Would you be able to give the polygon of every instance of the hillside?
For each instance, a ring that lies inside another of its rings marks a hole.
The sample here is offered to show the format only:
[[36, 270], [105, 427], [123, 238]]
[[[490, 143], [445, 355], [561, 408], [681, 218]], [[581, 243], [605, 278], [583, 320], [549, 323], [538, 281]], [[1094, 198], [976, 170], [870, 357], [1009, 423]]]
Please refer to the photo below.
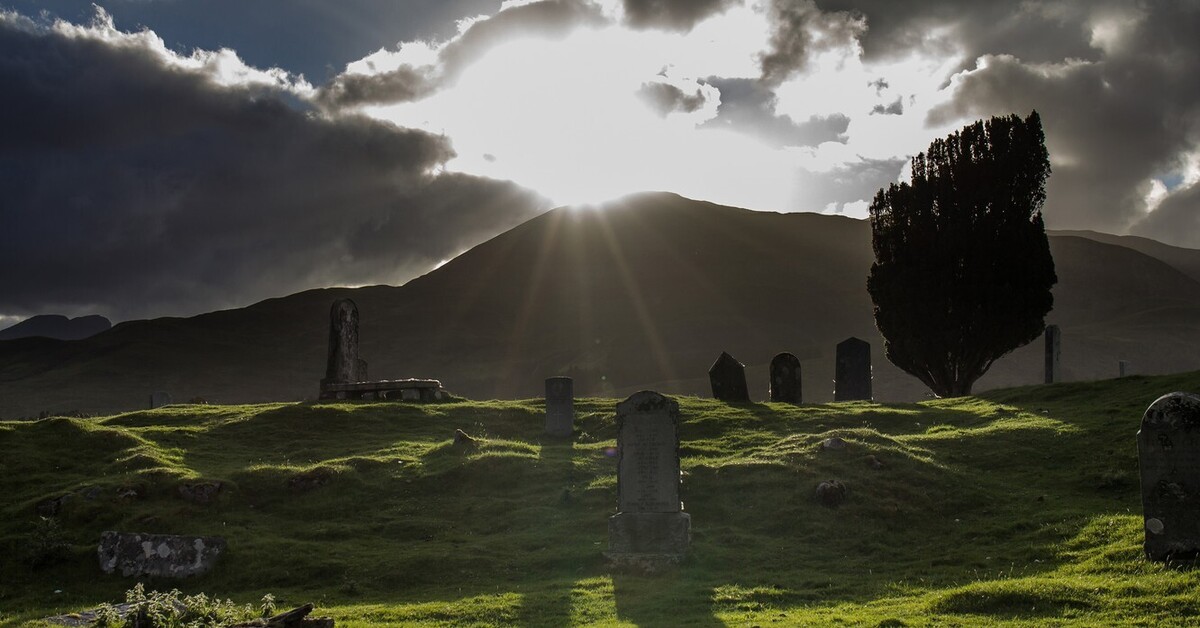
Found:
[[112, 323], [104, 316], [94, 315], [71, 318], [60, 315], [37, 315], [0, 330], [0, 340], [10, 340], [33, 337], [42, 337], [60, 340], [76, 340], [86, 338], [110, 329]]
[[[445, 626], [678, 625], [1068, 625], [1179, 625], [1200, 613], [1200, 572], [1144, 561], [1135, 436], [1144, 407], [1165, 391], [1200, 390], [1200, 371], [1187, 374], [1000, 390], [983, 396], [905, 405], [846, 403], [820, 405], [732, 404], [682, 397], [683, 499], [693, 518], [692, 556], [676, 573], [658, 578], [609, 573], [600, 557], [615, 502], [614, 399], [580, 400], [575, 443], [546, 442], [541, 437], [543, 406], [539, 400], [431, 404], [372, 403], [176, 406], [92, 419], [55, 418], [0, 424], [0, 625], [13, 625], [118, 599], [134, 580], [98, 574], [95, 545], [101, 530], [223, 535], [230, 549], [212, 573], [187, 581], [150, 583], [252, 603], [269, 591], [285, 606], [311, 601], [345, 627], [386, 624]], [[836, 510], [818, 505], [811, 492], [818, 482], [834, 477], [848, 484], [848, 500]], [[202, 479], [223, 483], [215, 503], [201, 504], [182, 499], [179, 486]], [[38, 529], [37, 504], [64, 495], [56, 534]], [[70, 544], [61, 561], [30, 567], [58, 537]], [[455, 427], [482, 439], [476, 448], [458, 448], [450, 442]], [[845, 450], [823, 450], [820, 441], [836, 436], [848, 441]], [[869, 455], [884, 463], [879, 470], [867, 465]]]
[[[350, 296], [360, 307], [362, 351], [374, 378], [434, 377], [455, 393], [476, 399], [529, 397], [540, 393], [544, 377], [572, 375], [578, 394], [620, 396], [644, 388], [683, 394], [707, 393], [706, 369], [723, 350], [747, 364], [753, 399], [766, 396], [766, 364], [779, 351], [791, 351], [802, 360], [805, 399], [821, 401], [831, 398], [834, 345], [852, 334], [873, 343], [876, 399], [910, 401], [925, 398], [921, 384], [886, 363], [864, 283], [872, 258], [867, 222], [813, 214], [779, 214], [724, 207], [667, 194], [642, 194], [596, 208], [560, 208], [544, 214], [470, 250], [440, 268], [401, 287], [316, 290], [192, 318], [126, 322], [84, 341], [60, 342], [38, 339], [0, 343], [0, 417], [36, 416], [40, 411], [116, 411], [144, 407], [150, 392], [163, 389], [180, 401], [196, 397], [226, 403], [312, 399], [325, 365], [328, 306], [336, 298]], [[1059, 280], [1049, 321], [1063, 329], [1063, 366], [1067, 380], [1110, 378], [1123, 358], [1136, 373], [1167, 373], [1200, 368], [1200, 284], [1167, 262], [1132, 249], [1076, 236], [1051, 236]], [[998, 362], [977, 389], [1041, 382], [1041, 346], [1035, 343]]]

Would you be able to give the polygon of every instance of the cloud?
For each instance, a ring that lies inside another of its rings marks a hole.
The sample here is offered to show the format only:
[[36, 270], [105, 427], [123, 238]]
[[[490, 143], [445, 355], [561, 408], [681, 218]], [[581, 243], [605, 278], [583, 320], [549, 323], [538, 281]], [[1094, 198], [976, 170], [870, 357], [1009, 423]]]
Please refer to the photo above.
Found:
[[1200, 4], [1153, 2], [1140, 5], [1145, 11], [1117, 17], [1106, 8], [1080, 17], [1084, 37], [1095, 47], [1095, 60], [1067, 59], [1049, 63], [1033, 63], [1012, 55], [984, 55], [973, 68], [953, 77], [954, 100], [931, 112], [930, 121], [935, 123], [1037, 109], [1043, 119], [1053, 171], [1047, 186], [1048, 198], [1045, 211], [1048, 226], [1055, 228], [1087, 228], [1120, 233], [1134, 227], [1169, 234], [1166, 225], [1178, 223], [1180, 230], [1192, 224], [1168, 196], [1149, 218], [1147, 198], [1154, 179], [1176, 173], [1187, 156], [1200, 150], [1200, 83], [1182, 77], [1200, 76], [1200, 54], [1194, 36], [1200, 29]]
[[235, 306], [320, 285], [399, 283], [545, 208], [545, 200], [511, 183], [439, 171], [454, 154], [445, 138], [360, 116], [320, 114], [305, 105], [304, 86], [283, 72], [253, 70], [230, 53], [214, 64], [207, 52], [184, 57], [167, 51], [151, 33], [120, 33], [103, 16], [89, 26], [35, 23], [10, 13], [0, 15], [0, 92], [4, 94], [5, 114], [0, 120], [0, 206], [5, 227], [0, 233], [0, 311], [7, 315], [98, 312], [116, 319], [197, 312]]
[[866, 29], [866, 24], [858, 13], [851, 11], [826, 12], [821, 10], [812, 0], [771, 0], [770, 12], [774, 27], [766, 50], [760, 57], [762, 79], [767, 83], [777, 85], [805, 69], [809, 56], [821, 51], [857, 45], [857, 40]]
[[638, 91], [638, 95], [658, 113], [664, 117], [672, 112], [679, 111], [687, 113], [695, 112], [704, 106], [707, 101], [706, 95], [702, 89], [698, 88], [691, 94], [685, 93], [683, 89], [675, 85], [657, 81], [650, 81], [642, 84]]
[[465, 21], [459, 34], [437, 48], [436, 58], [425, 65], [416, 65], [406, 60], [404, 47], [394, 53], [382, 51], [373, 55], [385, 61], [390, 55], [399, 59], [390, 70], [379, 72], [344, 72], [320, 90], [317, 100], [326, 107], [335, 109], [367, 104], [385, 104], [420, 99], [437, 90], [452, 84], [466, 68], [478, 61], [493, 48], [516, 38], [536, 38], [548, 40], [561, 40], [577, 28], [602, 25], [608, 22], [600, 6], [586, 0], [543, 0], [535, 2], [506, 6], [494, 16]]
[[808, 120], [798, 123], [789, 116], [776, 114], [776, 96], [769, 86], [756, 79], [710, 77], [706, 82], [719, 90], [721, 102], [715, 118], [705, 123], [701, 128], [715, 129], [719, 128], [732, 129], [745, 134], [754, 136], [775, 147], [796, 146], [815, 146], [824, 142], [844, 141], [849, 120], [845, 115], [811, 116]]
[[738, 0], [623, 0], [623, 7], [626, 22], [635, 28], [657, 28], [681, 31], [689, 31], [698, 23], [737, 4]]

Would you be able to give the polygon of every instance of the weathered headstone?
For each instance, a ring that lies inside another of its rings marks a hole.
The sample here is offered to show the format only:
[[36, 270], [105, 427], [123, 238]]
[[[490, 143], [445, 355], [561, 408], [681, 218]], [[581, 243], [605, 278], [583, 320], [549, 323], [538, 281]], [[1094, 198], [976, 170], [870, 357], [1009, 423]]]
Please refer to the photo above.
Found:
[[713, 397], [716, 399], [729, 402], [749, 402], [749, 396], [744, 365], [727, 353], [723, 352], [708, 370]]
[[1061, 339], [1061, 333], [1058, 325], [1048, 325], [1045, 330], [1045, 378], [1044, 383], [1053, 383], [1061, 381], [1060, 359]]
[[321, 382], [322, 387], [329, 384], [361, 382], [367, 380], [367, 363], [359, 357], [359, 313], [356, 305], [351, 299], [339, 299], [332, 304], [330, 312], [330, 321], [326, 376]]
[[1144, 549], [1146, 556], [1152, 560], [1193, 559], [1200, 555], [1200, 396], [1175, 391], [1159, 398], [1146, 409], [1137, 437], [1145, 534]]
[[835, 381], [834, 401], [872, 400], [872, 373], [870, 347], [869, 343], [855, 337], [851, 337], [838, 344], [836, 348]]
[[775, 356], [770, 363], [770, 400], [774, 402], [780, 402], [796, 404], [802, 404], [801, 366], [798, 358], [793, 354], [785, 352]]
[[171, 395], [166, 392], [160, 391], [156, 391], [149, 396], [149, 405], [150, 409], [159, 408], [172, 403]]
[[1118, 360], [1118, 377], [1125, 377], [1128, 373], [1129, 362], [1125, 360]]
[[678, 403], [653, 391], [642, 391], [617, 404], [618, 448], [618, 513], [609, 518], [609, 548], [605, 555], [617, 566], [650, 572], [680, 561], [686, 553], [690, 542], [690, 515], [684, 512], [680, 497], [681, 484], [678, 429], [679, 417]]
[[573, 432], [574, 413], [573, 402], [573, 378], [560, 376], [547, 378], [545, 382], [545, 434], [557, 437], [570, 437]]
[[202, 574], [210, 570], [219, 556], [225, 551], [226, 543], [222, 537], [207, 537], [164, 535], [106, 531], [101, 534], [98, 550], [99, 564], [104, 573], [112, 574], [119, 571], [123, 576], [142, 576], [179, 578]]

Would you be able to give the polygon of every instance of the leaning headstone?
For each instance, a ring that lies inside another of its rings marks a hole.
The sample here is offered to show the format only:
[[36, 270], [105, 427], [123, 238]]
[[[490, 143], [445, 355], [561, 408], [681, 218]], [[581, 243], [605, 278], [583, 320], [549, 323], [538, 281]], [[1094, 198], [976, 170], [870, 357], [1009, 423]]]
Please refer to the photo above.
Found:
[[573, 432], [574, 411], [573, 406], [573, 381], [571, 377], [549, 377], [545, 381], [545, 430], [546, 434], [557, 437], [570, 437]]
[[802, 404], [801, 368], [799, 359], [793, 354], [785, 352], [775, 356], [770, 363], [770, 400], [774, 402], [780, 402], [796, 404]]
[[1118, 377], [1125, 377], [1128, 373], [1129, 362], [1125, 360], [1118, 360]]
[[679, 562], [686, 554], [690, 541], [690, 515], [684, 512], [680, 496], [681, 483], [678, 428], [679, 420], [678, 404], [672, 399], [651, 391], [642, 391], [617, 404], [618, 484], [618, 513], [609, 518], [609, 547], [605, 555], [615, 566], [650, 573]]
[[1150, 560], [1193, 559], [1200, 555], [1200, 396], [1175, 391], [1159, 398], [1146, 409], [1137, 438], [1145, 534], [1143, 551]]
[[713, 397], [716, 399], [729, 402], [749, 402], [749, 396], [744, 365], [727, 353], [723, 352], [708, 370]]
[[141, 576], [179, 578], [202, 574], [209, 571], [227, 547], [224, 538], [147, 534], [104, 531], [98, 546], [98, 556], [101, 569], [108, 574], [119, 572], [123, 576]]
[[834, 401], [872, 400], [872, 376], [870, 344], [855, 337], [851, 337], [838, 344], [836, 348], [835, 382]]
[[1058, 325], [1048, 325], [1045, 330], [1045, 378], [1044, 383], [1050, 384], [1061, 381], [1060, 357], [1061, 341], [1061, 333]]
[[160, 391], [156, 391], [149, 396], [149, 405], [150, 409], [159, 408], [168, 405], [172, 403], [171, 395], [166, 392]]
[[359, 313], [356, 305], [351, 299], [338, 299], [331, 305], [326, 377], [321, 382], [322, 387], [329, 384], [361, 382], [367, 380], [367, 363], [359, 357]]

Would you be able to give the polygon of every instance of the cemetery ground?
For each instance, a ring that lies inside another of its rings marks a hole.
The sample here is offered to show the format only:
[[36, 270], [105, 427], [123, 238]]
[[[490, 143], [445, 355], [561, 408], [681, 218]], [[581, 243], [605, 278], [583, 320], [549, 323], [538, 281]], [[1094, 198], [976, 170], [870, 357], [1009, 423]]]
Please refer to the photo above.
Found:
[[[973, 397], [897, 405], [856, 402], [796, 406], [680, 397], [683, 501], [692, 518], [691, 555], [679, 569], [657, 576], [611, 573], [601, 555], [616, 502], [615, 399], [577, 399], [575, 441], [545, 438], [542, 400], [432, 403], [336, 402], [234, 406], [177, 405], [93, 419], [60, 418], [0, 425], [0, 625], [23, 625], [47, 616], [118, 601], [138, 580], [99, 573], [95, 546], [103, 530], [224, 536], [229, 548], [209, 574], [182, 580], [146, 580], [147, 589], [201, 592], [250, 604], [271, 592], [281, 609], [310, 602], [339, 625], [868, 625], [1174, 625], [1194, 623], [1200, 612], [1200, 569], [1145, 560], [1135, 435], [1144, 409], [1162, 393], [1200, 390], [1200, 373], [998, 390]], [[850, 489], [844, 503], [834, 509], [818, 504], [813, 489], [826, 479], [839, 479]], [[206, 481], [222, 486], [211, 501], [186, 499], [179, 487]], [[47, 524], [37, 507], [65, 495]], [[456, 427], [476, 438], [474, 443], [454, 444]], [[845, 448], [822, 446], [836, 436]]]

